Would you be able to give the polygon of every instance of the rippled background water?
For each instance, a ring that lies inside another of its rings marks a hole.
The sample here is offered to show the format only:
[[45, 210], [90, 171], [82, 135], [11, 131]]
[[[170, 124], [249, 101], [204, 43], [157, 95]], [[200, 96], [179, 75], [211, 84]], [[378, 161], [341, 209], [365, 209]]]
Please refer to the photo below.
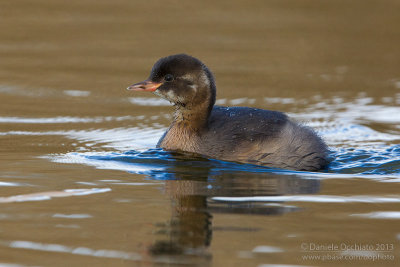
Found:
[[[23, 1], [0, 2], [0, 266], [282, 266], [396, 266], [399, 260], [400, 180], [400, 95], [399, 5], [397, 1], [253, 1], [187, 2], [165, 1], [38, 1]], [[331, 147], [333, 161], [326, 172], [297, 172], [222, 161], [163, 151], [154, 147], [170, 122], [172, 109], [168, 103], [152, 95], [124, 91], [127, 85], [145, 79], [154, 61], [163, 56], [184, 51], [200, 58], [213, 70], [217, 80], [219, 105], [256, 107], [287, 112], [291, 117], [316, 129]], [[340, 246], [336, 252], [328, 249], [329, 244]]]

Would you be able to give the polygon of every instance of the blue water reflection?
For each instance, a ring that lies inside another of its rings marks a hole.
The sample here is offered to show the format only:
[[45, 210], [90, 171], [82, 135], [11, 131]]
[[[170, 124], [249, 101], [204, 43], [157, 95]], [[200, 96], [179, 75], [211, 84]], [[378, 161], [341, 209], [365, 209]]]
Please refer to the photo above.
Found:
[[333, 173], [350, 174], [363, 174], [367, 175], [370, 174], [381, 175], [396, 174], [400, 175], [400, 145], [393, 145], [391, 146], [381, 146], [380, 149], [371, 150], [350, 148], [337, 150], [334, 155], [335, 159], [330, 165], [329, 172]]
[[[212, 179], [222, 173], [233, 172], [247, 172], [248, 175], [257, 173], [307, 176], [308, 172], [302, 172], [280, 169], [269, 168], [261, 166], [222, 161], [221, 160], [209, 159], [188, 153], [182, 153], [168, 152], [161, 149], [150, 149], [143, 152], [136, 151], [118, 152], [113, 152], [105, 154], [89, 155], [75, 153], [75, 156], [81, 157], [94, 162], [102, 161], [106, 164], [112, 162], [131, 166], [132, 168], [127, 170], [135, 173], [147, 175], [149, 178], [158, 180], [191, 179], [196, 179], [196, 177], [208, 177], [208, 179]], [[400, 174], [400, 145], [394, 145], [375, 150], [371, 150], [347, 148], [338, 149], [332, 152], [332, 161], [325, 173], [340, 174], [373, 174], [377, 175]], [[141, 168], [134, 168], [139, 165]]]

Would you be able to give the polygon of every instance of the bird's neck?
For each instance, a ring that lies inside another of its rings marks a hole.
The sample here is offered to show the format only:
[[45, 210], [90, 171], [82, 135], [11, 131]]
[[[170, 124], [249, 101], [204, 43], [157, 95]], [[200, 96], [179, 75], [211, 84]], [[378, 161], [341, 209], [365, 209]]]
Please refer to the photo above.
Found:
[[198, 131], [207, 127], [208, 118], [210, 114], [211, 109], [209, 103], [205, 103], [199, 105], [193, 106], [176, 106], [174, 116], [174, 124], [181, 126], [179, 127], [184, 127], [194, 131]]

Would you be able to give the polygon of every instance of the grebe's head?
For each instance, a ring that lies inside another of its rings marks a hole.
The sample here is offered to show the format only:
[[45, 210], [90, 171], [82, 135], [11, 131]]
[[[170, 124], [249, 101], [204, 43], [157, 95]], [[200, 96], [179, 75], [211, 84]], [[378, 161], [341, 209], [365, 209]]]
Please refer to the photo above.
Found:
[[143, 91], [150, 91], [163, 98], [180, 107], [191, 109], [206, 104], [210, 111], [215, 102], [216, 92], [215, 82], [211, 72], [200, 60], [185, 54], [178, 54], [162, 58], [155, 63], [147, 80], [132, 85], [127, 88], [128, 90]]

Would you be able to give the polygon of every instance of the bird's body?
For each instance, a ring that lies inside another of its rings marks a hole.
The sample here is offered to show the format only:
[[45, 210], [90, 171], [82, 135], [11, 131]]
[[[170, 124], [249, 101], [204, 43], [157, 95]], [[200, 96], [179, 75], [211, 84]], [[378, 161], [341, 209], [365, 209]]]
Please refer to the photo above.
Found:
[[320, 137], [311, 129], [291, 121], [286, 115], [280, 112], [246, 107], [230, 107], [214, 106], [216, 89], [213, 76], [204, 64], [192, 57], [180, 54], [160, 59], [153, 68], [149, 80], [133, 85], [127, 89], [152, 91], [173, 103], [176, 108], [173, 121], [169, 128], [158, 142], [157, 146], [167, 150], [190, 152], [221, 160], [249, 163], [271, 167], [314, 171], [323, 169], [329, 162], [327, 156], [328, 151], [327, 147]]
[[215, 106], [212, 111], [205, 127], [200, 129], [192, 129], [189, 122], [175, 120], [157, 144], [166, 150], [191, 152], [223, 160], [241, 162], [280, 168], [286, 168], [300, 170], [321, 170], [326, 164], [325, 145], [322, 141], [310, 128], [298, 125], [289, 120], [285, 114], [279, 112], [245, 107], [225, 107]]

